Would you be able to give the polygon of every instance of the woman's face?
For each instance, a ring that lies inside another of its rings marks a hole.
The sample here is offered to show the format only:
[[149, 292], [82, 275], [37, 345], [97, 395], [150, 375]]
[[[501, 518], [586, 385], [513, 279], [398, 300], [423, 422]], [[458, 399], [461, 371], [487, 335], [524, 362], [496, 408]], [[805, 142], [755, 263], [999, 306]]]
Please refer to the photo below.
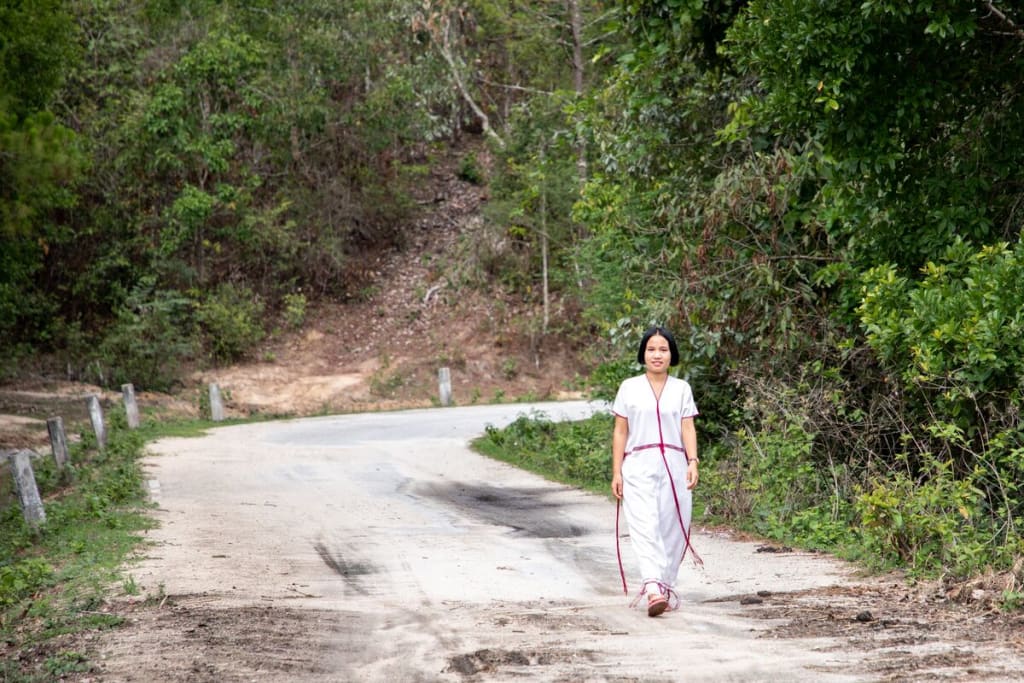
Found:
[[671, 359], [671, 352], [667, 339], [657, 334], [648, 339], [644, 354], [645, 365], [647, 370], [659, 374], [668, 371]]

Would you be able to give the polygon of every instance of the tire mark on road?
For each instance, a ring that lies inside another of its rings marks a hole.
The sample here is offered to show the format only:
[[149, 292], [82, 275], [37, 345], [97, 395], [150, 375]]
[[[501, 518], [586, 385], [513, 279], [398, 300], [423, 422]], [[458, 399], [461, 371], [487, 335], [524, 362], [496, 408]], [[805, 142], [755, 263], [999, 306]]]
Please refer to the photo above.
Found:
[[415, 494], [455, 508], [465, 515], [492, 525], [512, 528], [512, 533], [535, 538], [574, 538], [589, 534], [587, 527], [566, 518], [561, 512], [565, 510], [565, 505], [554, 501], [561, 491], [547, 487], [535, 487], [525, 488], [492, 486], [484, 484], [461, 482], [422, 485], [415, 488]]
[[369, 595], [368, 591], [361, 583], [361, 577], [377, 573], [376, 569], [371, 565], [366, 563], [350, 562], [341, 556], [333, 554], [329, 548], [322, 542], [314, 543], [314, 548], [324, 563], [343, 579], [346, 586], [360, 595]]

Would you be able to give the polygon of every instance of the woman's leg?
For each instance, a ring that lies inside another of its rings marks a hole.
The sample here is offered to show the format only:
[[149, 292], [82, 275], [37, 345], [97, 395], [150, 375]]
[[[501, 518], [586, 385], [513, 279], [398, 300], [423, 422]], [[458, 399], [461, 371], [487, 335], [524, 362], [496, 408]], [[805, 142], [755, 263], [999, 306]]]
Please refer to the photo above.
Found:
[[665, 459], [669, 462], [672, 479], [665, 477], [660, 488], [658, 498], [659, 522], [658, 532], [666, 555], [660, 578], [667, 586], [674, 586], [687, 544], [686, 540], [691, 528], [692, 504], [692, 493], [686, 486], [686, 475], [684, 458]]
[[661, 582], [668, 568], [664, 536], [659, 518], [661, 481], [664, 477], [664, 467], [660, 460], [660, 453], [653, 451], [632, 454], [623, 462], [623, 492], [622, 507], [629, 533], [630, 543], [635, 554], [641, 579], [645, 588], [652, 591], [649, 584]]

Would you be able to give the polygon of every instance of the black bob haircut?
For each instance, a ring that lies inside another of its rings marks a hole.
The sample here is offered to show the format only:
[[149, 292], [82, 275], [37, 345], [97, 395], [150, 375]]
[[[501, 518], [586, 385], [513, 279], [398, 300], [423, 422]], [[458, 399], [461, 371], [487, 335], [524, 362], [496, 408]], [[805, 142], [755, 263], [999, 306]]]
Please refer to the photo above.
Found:
[[677, 366], [680, 360], [680, 356], [675, 339], [669, 331], [663, 327], [655, 326], [648, 329], [644, 334], [640, 343], [638, 351], [637, 360], [640, 365], [645, 365], [645, 350], [650, 339], [654, 336], [661, 336], [667, 340], [670, 352], [670, 366]]

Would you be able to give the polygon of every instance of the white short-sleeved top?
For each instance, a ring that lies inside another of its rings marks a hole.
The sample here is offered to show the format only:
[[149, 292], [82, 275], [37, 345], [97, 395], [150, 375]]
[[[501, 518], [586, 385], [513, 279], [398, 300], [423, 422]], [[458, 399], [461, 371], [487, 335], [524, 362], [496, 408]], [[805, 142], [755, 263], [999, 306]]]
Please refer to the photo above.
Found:
[[628, 435], [625, 447], [625, 455], [641, 449], [662, 447], [667, 450], [675, 450], [685, 453], [681, 433], [681, 419], [699, 415], [690, 385], [684, 380], [669, 375], [659, 400], [645, 374], [624, 380], [621, 384], [611, 409], [615, 415], [626, 418], [628, 422]]

